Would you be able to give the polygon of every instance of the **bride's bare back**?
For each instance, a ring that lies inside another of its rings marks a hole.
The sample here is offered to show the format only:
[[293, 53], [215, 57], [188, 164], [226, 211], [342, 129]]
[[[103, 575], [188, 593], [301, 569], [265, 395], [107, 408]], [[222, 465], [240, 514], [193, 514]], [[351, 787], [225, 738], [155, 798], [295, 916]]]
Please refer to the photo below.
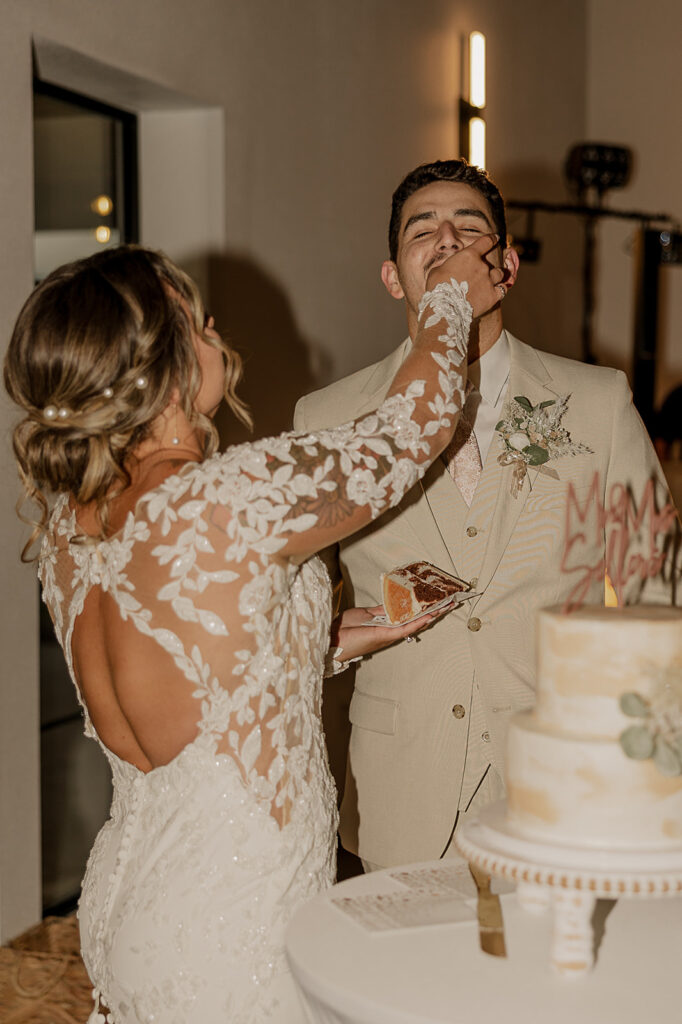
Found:
[[[175, 666], [172, 657], [120, 615], [114, 598], [100, 587], [95, 587], [87, 595], [81, 613], [75, 621], [71, 643], [75, 679], [95, 729], [103, 744], [122, 760], [130, 762], [143, 772], [168, 762], [197, 735], [197, 707], [184, 675]], [[131, 484], [110, 506], [109, 533], [114, 537], [123, 530], [128, 516], [133, 514], [141, 497], [186, 465], [188, 461], [171, 455], [155, 461], [136, 464], [131, 474]], [[98, 536], [101, 526], [97, 510], [91, 506], [77, 511], [76, 519], [80, 530], [89, 537]]]

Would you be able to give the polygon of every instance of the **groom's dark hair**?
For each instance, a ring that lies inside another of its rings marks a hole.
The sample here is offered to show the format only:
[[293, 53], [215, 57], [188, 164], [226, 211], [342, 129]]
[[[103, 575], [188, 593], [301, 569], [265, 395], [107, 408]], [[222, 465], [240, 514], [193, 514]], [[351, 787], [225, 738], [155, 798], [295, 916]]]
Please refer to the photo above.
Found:
[[504, 248], [506, 244], [507, 232], [504, 202], [498, 189], [485, 170], [469, 164], [464, 158], [422, 164], [405, 177], [393, 193], [391, 214], [388, 237], [390, 259], [395, 262], [397, 256], [403, 206], [408, 198], [420, 189], [436, 181], [447, 181], [460, 182], [473, 188], [483, 195], [490, 205], [495, 229], [500, 237], [500, 243]]

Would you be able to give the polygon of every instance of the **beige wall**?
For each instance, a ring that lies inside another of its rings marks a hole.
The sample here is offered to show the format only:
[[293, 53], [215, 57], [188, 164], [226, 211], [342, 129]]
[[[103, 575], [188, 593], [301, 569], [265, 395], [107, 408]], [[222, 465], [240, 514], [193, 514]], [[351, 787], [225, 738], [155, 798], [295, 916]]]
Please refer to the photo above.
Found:
[[[563, 193], [558, 167], [568, 146], [585, 132], [585, 5], [526, 0], [517, 3], [434, 0], [345, 0], [143, 0], [4, 0], [0, 52], [0, 136], [4, 140], [0, 174], [0, 334], [4, 339], [32, 280], [31, 36], [40, 36], [194, 100], [200, 107], [224, 110], [224, 205], [215, 203], [216, 230], [205, 230], [206, 253], [197, 252], [196, 239], [179, 239], [176, 224], [160, 238], [176, 257], [207, 262], [211, 304], [236, 340], [252, 348], [249, 368], [252, 395], [265, 382], [272, 384], [267, 413], [261, 406], [261, 429], [276, 429], [287, 424], [297, 391], [334, 378], [388, 352], [403, 337], [402, 311], [382, 291], [377, 271], [384, 254], [390, 193], [404, 172], [421, 161], [455, 154], [460, 32], [482, 28], [489, 41], [489, 166], [509, 196], [559, 198]], [[13, 467], [7, 438], [12, 415], [3, 399], [0, 405], [0, 469], [5, 480], [0, 509], [3, 536], [0, 623], [3, 675], [0, 695], [0, 936], [12, 935], [39, 916], [36, 616], [36, 591], [31, 570], [17, 564], [21, 530], [14, 517]], [[529, 340], [566, 353], [575, 352], [579, 271], [575, 259], [578, 235], [548, 225], [544, 264], [527, 268], [508, 303], [510, 327]], [[149, 109], [132, 84], [120, 101], [133, 109]], [[150, 228], [144, 241], [160, 244]]]
[[[682, 135], [680, 127], [682, 100], [682, 63], [679, 50], [682, 37], [682, 6], [678, 0], [650, 0], [645, 5], [637, 0], [592, 0], [589, 7], [587, 98], [587, 129], [590, 139], [627, 145], [634, 150], [635, 162], [631, 182], [625, 189], [612, 193], [609, 202], [615, 208], [665, 212], [682, 222]], [[598, 350], [603, 361], [630, 371], [633, 333], [634, 227], [620, 222], [608, 222], [599, 230], [599, 283], [597, 324]], [[656, 400], [660, 401], [671, 387], [682, 382], [682, 266], [669, 266], [662, 270], [659, 342], [660, 353]]]

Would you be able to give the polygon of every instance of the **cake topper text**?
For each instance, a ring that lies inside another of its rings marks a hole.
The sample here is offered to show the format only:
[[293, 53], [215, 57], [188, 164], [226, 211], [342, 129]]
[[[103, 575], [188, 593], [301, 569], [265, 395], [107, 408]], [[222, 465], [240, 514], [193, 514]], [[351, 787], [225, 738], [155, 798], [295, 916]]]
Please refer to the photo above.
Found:
[[[564, 611], [575, 610], [583, 604], [592, 584], [602, 582], [608, 572], [620, 606], [625, 603], [626, 584], [636, 576], [642, 581], [660, 575], [666, 558], [665, 536], [670, 533], [677, 516], [675, 508], [669, 501], [659, 512], [656, 508], [654, 479], [647, 481], [640, 502], [636, 501], [627, 487], [617, 483], [611, 487], [604, 504], [601, 498], [599, 473], [595, 473], [583, 503], [570, 482], [567, 493], [565, 540], [561, 563], [561, 572], [580, 574], [564, 605]], [[596, 546], [602, 554], [593, 564], [581, 560], [584, 556], [582, 549]], [[588, 536], [591, 528], [595, 531], [593, 537]], [[635, 540], [639, 550], [632, 550]]]

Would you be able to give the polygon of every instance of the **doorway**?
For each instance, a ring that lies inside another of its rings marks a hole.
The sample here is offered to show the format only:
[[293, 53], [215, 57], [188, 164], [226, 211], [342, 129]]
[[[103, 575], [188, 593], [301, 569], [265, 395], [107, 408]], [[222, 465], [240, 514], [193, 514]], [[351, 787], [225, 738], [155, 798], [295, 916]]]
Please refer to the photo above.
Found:
[[[34, 188], [35, 198], [34, 265], [36, 283], [61, 264], [125, 242], [138, 242], [137, 116], [45, 82], [35, 79], [33, 95], [34, 127]], [[77, 899], [87, 858], [95, 836], [108, 814], [111, 796], [110, 767], [95, 743], [83, 737], [82, 714], [46, 609], [40, 601], [40, 709], [42, 876], [44, 914], [70, 909]]]

